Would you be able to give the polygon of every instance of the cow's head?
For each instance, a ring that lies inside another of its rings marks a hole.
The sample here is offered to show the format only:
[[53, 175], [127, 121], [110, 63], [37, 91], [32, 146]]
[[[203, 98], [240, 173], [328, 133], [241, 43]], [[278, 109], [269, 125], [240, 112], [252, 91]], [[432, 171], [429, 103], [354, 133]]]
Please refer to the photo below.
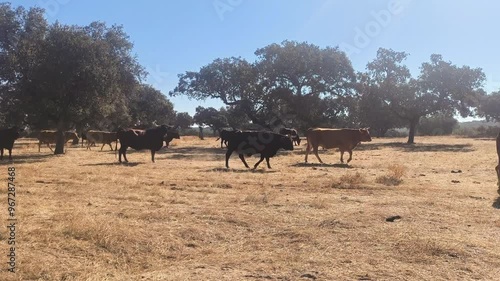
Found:
[[280, 143], [281, 143], [281, 147], [286, 150], [293, 150], [293, 143], [291, 138], [287, 136], [281, 136]]
[[360, 136], [360, 141], [369, 142], [372, 140], [370, 135], [369, 132], [369, 128], [362, 128], [364, 129], [359, 129], [360, 134], [361, 138]]

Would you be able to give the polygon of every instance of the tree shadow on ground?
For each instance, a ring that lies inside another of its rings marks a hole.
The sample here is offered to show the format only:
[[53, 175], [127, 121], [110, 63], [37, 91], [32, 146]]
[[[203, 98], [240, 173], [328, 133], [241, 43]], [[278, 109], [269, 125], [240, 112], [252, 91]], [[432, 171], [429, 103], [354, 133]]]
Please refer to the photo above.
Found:
[[82, 166], [121, 166], [134, 167], [140, 164], [146, 164], [143, 162], [121, 162], [123, 163], [117, 162], [106, 162], [104, 163], [99, 163], [83, 164], [79, 165]]
[[246, 168], [242, 169], [226, 168], [211, 168], [213, 169], [204, 170], [204, 172], [221, 172], [240, 173], [275, 173], [279, 171], [269, 169], [257, 168], [259, 169]]
[[0, 161], [0, 165], [8, 165], [24, 163], [31, 163], [42, 162], [46, 161], [46, 159], [53, 157], [57, 157], [56, 155], [52, 154], [34, 154], [14, 155], [12, 156], [13, 160], [9, 160], [7, 154], [7, 158], [4, 153], [4, 159]]
[[[496, 209], [500, 209], [500, 197], [499, 197], [493, 202], [492, 207]], [[500, 194], [500, 191], [499, 192]]]
[[181, 148], [173, 147], [166, 148], [164, 147], [155, 153], [159, 154], [225, 154], [226, 152], [226, 148], [222, 149], [219, 147], [205, 147], [192, 146], [188, 147], [179, 147]]
[[470, 152], [474, 151], [471, 144], [455, 144], [451, 145], [447, 144], [421, 144], [417, 143], [415, 144], [411, 144], [396, 142], [392, 142], [390, 143], [364, 143], [356, 147], [355, 150], [363, 151], [366, 150], [376, 150], [384, 148], [391, 148], [405, 152]]
[[347, 164], [335, 163], [337, 164], [319, 163], [310, 163], [301, 162], [297, 163], [290, 166], [299, 167], [328, 167], [345, 168], [350, 169], [355, 167], [353, 167]]

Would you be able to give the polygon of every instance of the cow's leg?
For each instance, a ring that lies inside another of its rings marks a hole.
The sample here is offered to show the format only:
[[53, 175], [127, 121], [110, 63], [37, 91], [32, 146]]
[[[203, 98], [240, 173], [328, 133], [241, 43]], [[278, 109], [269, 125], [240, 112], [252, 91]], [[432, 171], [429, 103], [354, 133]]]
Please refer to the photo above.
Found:
[[224, 141], [221, 137], [221, 144], [220, 145], [222, 149], [223, 147], [223, 145]]
[[231, 155], [234, 150], [235, 149], [228, 148], [227, 152], [226, 153], [226, 168], [229, 168], [228, 163], [228, 161]]
[[[9, 160], [12, 160], [12, 149], [9, 149]], [[3, 153], [3, 148], [2, 150], [2, 155]]]
[[496, 170], [498, 179], [497, 185], [499, 190], [499, 195], [500, 193], [500, 162], [499, 165], [496, 166]]
[[344, 161], [343, 160], [344, 150], [340, 150], [340, 156], [341, 154], [340, 160], [343, 165]]
[[0, 150], [0, 160], [3, 160], [3, 156], [4, 150], [2, 147]]
[[319, 161], [320, 163], [324, 163], [323, 162], [320, 158], [318, 154], [318, 147], [314, 147], [313, 150], [313, 151], [315, 155]]
[[110, 147], [111, 151], [113, 151], [112, 143], [108, 143], [108, 144]]
[[250, 168], [249, 167], [246, 161], [245, 162], [244, 154], [239, 154], [239, 157], [244, 164], [246, 168]]
[[259, 161], [254, 165], [254, 169], [256, 169], [259, 164], [263, 161], [265, 157], [262, 155], [261, 156], [261, 157]]
[[155, 162], [154, 158], [156, 150], [155, 152], [155, 150], [151, 150], [151, 158], [153, 163], [155, 163]]
[[50, 143], [47, 143], [48, 148], [53, 152], [54, 152], [52, 148], [50, 147]]
[[305, 157], [305, 163], [307, 163], [308, 156], [311, 146], [310, 147], [310, 142], [308, 139], [308, 143], [306, 148]]
[[347, 161], [348, 164], [352, 159], [352, 150], [348, 150], [349, 156], [348, 160]]
[[41, 142], [40, 140], [39, 142], [39, 146], [38, 144], [39, 148], [39, 152], [40, 152]]
[[270, 162], [269, 163], [270, 158], [268, 157], [266, 157], [266, 160], [268, 168], [271, 169]]
[[124, 146], [120, 148], [119, 151], [119, 160], [120, 164], [122, 162], [121, 159], [121, 155], [123, 154], [124, 161], [127, 162], [128, 162], [127, 158], [126, 157], [126, 152], [127, 146]]
[[101, 148], [101, 152], [103, 149], [103, 147], [107, 144], [105, 143], [104, 142]]

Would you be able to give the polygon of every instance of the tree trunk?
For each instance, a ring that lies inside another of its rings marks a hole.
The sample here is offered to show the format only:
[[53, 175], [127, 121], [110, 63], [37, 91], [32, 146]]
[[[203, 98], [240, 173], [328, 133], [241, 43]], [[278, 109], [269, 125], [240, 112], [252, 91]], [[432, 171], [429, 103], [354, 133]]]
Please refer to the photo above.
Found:
[[64, 154], [64, 146], [65, 142], [64, 133], [64, 125], [62, 121], [59, 121], [58, 124], [57, 132], [56, 145], [54, 152], [55, 155], [60, 154]]
[[409, 134], [407, 143], [410, 144], [414, 144], [414, 139], [416, 132], [416, 128], [419, 122], [420, 117], [415, 118], [410, 120]]

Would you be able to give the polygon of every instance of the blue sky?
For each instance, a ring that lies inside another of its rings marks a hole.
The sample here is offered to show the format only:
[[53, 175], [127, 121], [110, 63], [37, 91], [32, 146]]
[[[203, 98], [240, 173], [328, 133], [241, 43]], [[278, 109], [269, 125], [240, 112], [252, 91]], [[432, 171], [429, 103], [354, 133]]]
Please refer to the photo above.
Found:
[[[177, 75], [186, 71], [196, 71], [217, 58], [240, 56], [250, 61], [255, 61], [254, 51], [271, 43], [279, 43], [285, 40], [305, 41], [320, 46], [339, 46], [348, 53], [355, 70], [363, 72], [367, 63], [375, 58], [378, 47], [390, 48], [411, 54], [406, 62], [414, 76], [418, 76], [420, 64], [429, 60], [431, 54], [436, 53], [455, 64], [482, 68], [488, 78], [484, 89], [489, 93], [500, 89], [500, 61], [498, 57], [500, 38], [496, 21], [500, 7], [500, 2], [483, 0], [470, 1], [460, 0], [354, 0], [350, 1], [330, 0], [175, 0], [127, 1], [109, 0], [105, 1], [89, 0], [28, 0], [11, 2], [14, 6], [21, 5], [25, 7], [38, 6], [46, 9], [49, 22], [58, 21], [65, 24], [86, 25], [93, 21], [103, 21], [109, 25], [122, 24], [134, 45], [134, 52], [140, 62], [150, 74], [147, 81], [166, 94], [177, 85]], [[197, 105], [220, 107], [222, 103], [215, 101], [196, 101], [181, 97], [169, 98], [177, 111], [193, 114]]]

